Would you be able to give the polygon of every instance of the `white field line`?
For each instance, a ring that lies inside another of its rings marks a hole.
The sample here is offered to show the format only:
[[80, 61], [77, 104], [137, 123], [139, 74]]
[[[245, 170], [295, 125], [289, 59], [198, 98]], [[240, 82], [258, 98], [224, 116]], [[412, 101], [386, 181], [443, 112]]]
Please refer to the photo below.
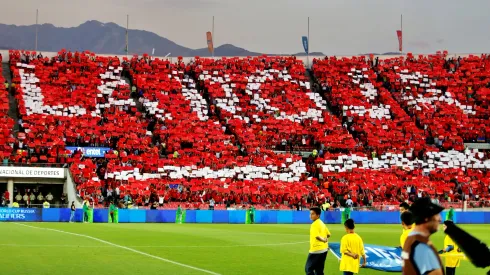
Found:
[[[155, 245], [157, 246], [126, 246], [132, 248], [224, 248], [247, 247], [256, 247], [279, 246], [283, 246], [300, 244], [304, 244], [310, 241], [304, 241], [302, 242], [294, 242], [282, 243], [262, 244], [240, 245], [206, 246], [161, 246]], [[60, 248], [64, 247], [71, 248], [69, 247], [78, 248], [106, 248], [111, 247], [111, 245], [103, 246], [97, 246], [75, 245], [50, 245], [22, 244], [0, 244], [0, 246], [9, 247], [53, 247]]]
[[13, 223], [15, 224], [26, 227], [35, 229], [51, 231], [61, 233], [67, 234], [75, 236], [87, 238], [93, 240], [115, 247], [127, 250], [132, 252], [138, 254], [151, 258], [179, 266], [209, 274], [217, 275], [221, 275], [221, 274], [211, 271], [184, 264], [160, 257], [143, 252], [124, 246], [119, 245], [100, 239], [86, 235], [69, 232], [64, 231], [55, 229], [32, 226], [18, 223]]
[[339, 262], [341, 258], [339, 254], [338, 256], [333, 250], [329, 249], [329, 252], [335, 256], [338, 260]]

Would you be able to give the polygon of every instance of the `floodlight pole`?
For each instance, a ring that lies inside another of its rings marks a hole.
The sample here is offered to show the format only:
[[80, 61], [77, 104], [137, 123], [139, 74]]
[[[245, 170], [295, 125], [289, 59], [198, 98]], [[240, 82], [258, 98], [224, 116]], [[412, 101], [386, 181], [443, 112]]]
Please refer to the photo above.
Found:
[[127, 19], [126, 34], [126, 57], [128, 57], [129, 53], [129, 15], [127, 15]]
[[213, 46], [212, 51], [212, 56], [214, 59], [214, 43], [215, 37], [214, 26], [215, 22], [214, 19], [214, 15], [212, 18], [212, 32], [211, 37], [212, 41], [211, 42]]
[[308, 26], [307, 37], [308, 41], [307, 42], [308, 46], [307, 55], [307, 66], [308, 70], [310, 68], [309, 63], [309, 51], [311, 47], [310, 34], [310, 17], [308, 17]]
[[38, 9], [36, 9], [36, 25], [35, 40], [35, 50], [37, 54], [38, 44]]

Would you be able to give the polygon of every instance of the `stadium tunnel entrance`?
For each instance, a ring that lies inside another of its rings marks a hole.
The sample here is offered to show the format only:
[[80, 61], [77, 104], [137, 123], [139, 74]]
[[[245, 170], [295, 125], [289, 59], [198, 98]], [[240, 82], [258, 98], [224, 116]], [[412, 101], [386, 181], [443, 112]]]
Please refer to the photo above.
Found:
[[[22, 181], [14, 184], [14, 199], [18, 202], [21, 207], [32, 207], [41, 208], [44, 201], [48, 201], [50, 203], [50, 207], [68, 207], [67, 197], [64, 192], [63, 183], [23, 183]], [[19, 194], [21, 198], [19, 202]]]

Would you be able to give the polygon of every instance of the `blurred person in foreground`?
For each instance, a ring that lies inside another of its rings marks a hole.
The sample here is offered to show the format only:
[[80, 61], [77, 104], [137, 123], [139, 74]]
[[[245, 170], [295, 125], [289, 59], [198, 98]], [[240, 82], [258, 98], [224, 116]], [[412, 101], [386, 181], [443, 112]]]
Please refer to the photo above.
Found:
[[[455, 225], [452, 221], [446, 220], [444, 223], [445, 227], [444, 231], [459, 247], [465, 255], [465, 257], [469, 259], [473, 265], [479, 268], [485, 268], [490, 266], [490, 247], [479, 239], [476, 238], [467, 232]], [[490, 275], [490, 271], [488, 271], [486, 275]]]
[[404, 244], [401, 256], [403, 260], [403, 275], [444, 275], [443, 266], [437, 250], [430, 240], [430, 236], [438, 231], [441, 220], [440, 214], [444, 208], [436, 204], [432, 203], [430, 198], [421, 198], [414, 202], [410, 208], [410, 210], [413, 214], [415, 225], [412, 232], [410, 232]]
[[324, 267], [328, 252], [328, 239], [331, 235], [329, 230], [320, 218], [321, 212], [320, 208], [316, 207], [310, 208], [310, 219], [313, 221], [310, 227], [310, 247], [308, 256], [305, 268], [306, 275], [324, 275]]
[[400, 213], [402, 213], [409, 210], [410, 207], [408, 203], [407, 202], [403, 202], [399, 205]]
[[365, 267], [367, 263], [367, 260], [364, 248], [363, 240], [358, 234], [354, 232], [355, 228], [355, 224], [353, 219], [349, 219], [344, 222], [344, 226], [347, 234], [343, 236], [340, 242], [340, 251], [342, 254], [340, 261], [340, 271], [343, 271], [343, 275], [351, 275], [359, 273], [360, 257], [363, 257], [362, 267]]

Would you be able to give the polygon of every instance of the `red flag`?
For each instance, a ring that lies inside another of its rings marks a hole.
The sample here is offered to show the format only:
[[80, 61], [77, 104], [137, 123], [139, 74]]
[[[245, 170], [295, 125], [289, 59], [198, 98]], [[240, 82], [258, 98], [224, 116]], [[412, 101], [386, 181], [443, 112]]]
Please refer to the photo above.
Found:
[[399, 51], [402, 52], [402, 47], [403, 43], [402, 36], [402, 31], [400, 30], [398, 30], [396, 31], [399, 43]]
[[211, 31], [206, 33], [207, 41], [208, 49], [211, 54], [214, 50], [212, 35]]

